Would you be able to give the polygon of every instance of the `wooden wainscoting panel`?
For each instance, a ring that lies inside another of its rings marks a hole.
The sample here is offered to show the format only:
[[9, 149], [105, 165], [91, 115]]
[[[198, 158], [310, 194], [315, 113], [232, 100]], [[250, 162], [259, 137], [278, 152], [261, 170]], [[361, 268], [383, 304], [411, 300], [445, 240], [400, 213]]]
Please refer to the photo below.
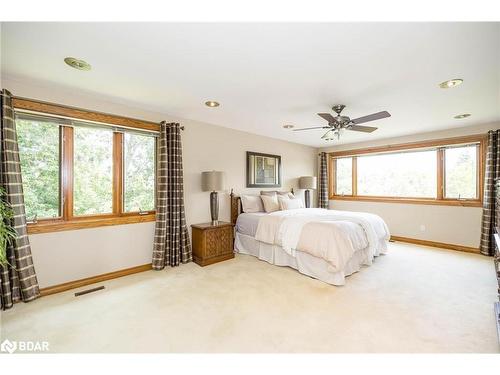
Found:
[[92, 284], [101, 282], [137, 273], [151, 270], [152, 268], [151, 264], [146, 264], [134, 267], [126, 269], [116, 271], [78, 280], [72, 281], [65, 283], [44, 288], [40, 288], [41, 296], [45, 296], [66, 291], [69, 290], [78, 288]]
[[445, 249], [449, 249], [464, 252], [474, 253], [478, 254], [480, 253], [479, 248], [471, 247], [460, 245], [446, 243], [424, 240], [411, 238], [399, 236], [391, 236], [391, 240], [398, 242], [402, 242], [420, 245], [433, 247]]

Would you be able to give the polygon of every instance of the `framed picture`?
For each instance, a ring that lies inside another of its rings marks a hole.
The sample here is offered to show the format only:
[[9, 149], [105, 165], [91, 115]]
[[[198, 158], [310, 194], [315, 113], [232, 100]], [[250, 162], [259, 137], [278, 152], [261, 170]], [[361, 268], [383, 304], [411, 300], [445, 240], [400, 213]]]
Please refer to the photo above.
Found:
[[247, 165], [246, 169], [247, 175], [247, 187], [251, 188], [254, 187], [262, 188], [269, 187], [281, 187], [281, 156], [247, 151]]

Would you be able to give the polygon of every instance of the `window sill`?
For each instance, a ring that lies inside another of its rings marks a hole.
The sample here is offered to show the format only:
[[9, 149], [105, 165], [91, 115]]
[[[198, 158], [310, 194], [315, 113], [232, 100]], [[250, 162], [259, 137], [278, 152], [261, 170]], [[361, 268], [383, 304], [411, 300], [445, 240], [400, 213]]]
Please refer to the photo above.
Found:
[[482, 202], [479, 200], [460, 200], [446, 199], [440, 200], [436, 199], [416, 198], [403, 198], [381, 197], [359, 196], [339, 196], [335, 195], [333, 196], [329, 196], [329, 200], [363, 201], [368, 202], [395, 203], [413, 204], [436, 205], [452, 206], [473, 207], [482, 207]]
[[63, 231], [84, 229], [108, 226], [130, 224], [155, 221], [156, 215], [155, 213], [149, 213], [144, 215], [134, 214], [125, 214], [121, 216], [95, 217], [88, 217], [76, 219], [69, 221], [65, 221], [61, 219], [57, 220], [42, 220], [36, 223], [28, 223], [27, 228], [29, 234], [36, 234]]

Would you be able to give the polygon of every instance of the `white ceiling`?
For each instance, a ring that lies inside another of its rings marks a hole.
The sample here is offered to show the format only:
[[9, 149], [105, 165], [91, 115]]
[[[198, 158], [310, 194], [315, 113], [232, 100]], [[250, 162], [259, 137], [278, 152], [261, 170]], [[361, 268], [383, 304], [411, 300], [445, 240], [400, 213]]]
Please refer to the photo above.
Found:
[[[194, 24], [163, 23], [2, 23], [2, 76], [64, 86], [126, 101], [143, 108], [318, 147], [332, 145], [320, 139], [324, 131], [294, 132], [282, 128], [283, 123], [300, 127], [320, 126], [325, 123], [316, 113], [329, 111], [333, 104], [342, 103], [348, 105], [343, 114], [354, 118], [384, 110], [390, 111], [392, 117], [367, 124], [380, 127], [374, 134], [346, 132], [339, 143], [348, 143], [500, 121], [500, 23], [336, 23], [332, 24], [286, 23]], [[62, 60], [68, 56], [85, 59], [93, 66], [90, 72], [77, 71], [66, 66]], [[439, 82], [453, 78], [464, 78], [464, 85], [446, 90], [437, 88]], [[214, 109], [204, 107], [205, 100], [218, 100], [222, 106]], [[472, 113], [469, 119], [456, 120], [452, 117], [461, 113]]]

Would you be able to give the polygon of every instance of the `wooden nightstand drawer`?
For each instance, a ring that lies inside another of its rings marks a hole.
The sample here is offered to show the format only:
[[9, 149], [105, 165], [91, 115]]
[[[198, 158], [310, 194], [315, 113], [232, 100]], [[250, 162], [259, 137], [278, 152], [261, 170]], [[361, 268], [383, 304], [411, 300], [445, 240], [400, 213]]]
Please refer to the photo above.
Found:
[[203, 266], [224, 260], [234, 258], [233, 239], [233, 227], [231, 223], [220, 222], [218, 226], [213, 226], [209, 223], [192, 225], [193, 258], [196, 263]]

